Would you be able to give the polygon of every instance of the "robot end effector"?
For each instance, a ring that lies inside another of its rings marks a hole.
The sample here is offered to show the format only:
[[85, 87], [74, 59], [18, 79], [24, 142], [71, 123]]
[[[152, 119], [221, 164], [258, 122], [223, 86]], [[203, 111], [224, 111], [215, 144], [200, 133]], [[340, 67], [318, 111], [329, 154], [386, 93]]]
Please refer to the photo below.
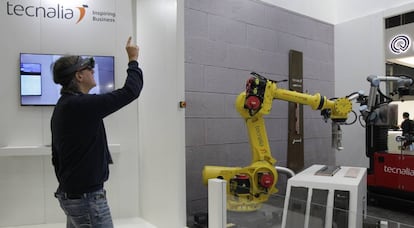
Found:
[[[361, 105], [359, 109], [362, 115], [366, 117], [370, 115], [372, 112], [377, 110], [380, 105], [384, 103], [388, 103], [394, 100], [414, 100], [414, 80], [407, 76], [381, 76], [371, 75], [366, 78], [370, 83], [370, 90], [368, 96], [364, 95], [364, 91], [355, 92], [343, 98], [339, 98], [338, 100], [335, 100], [334, 108], [321, 110], [321, 114], [325, 120], [330, 119], [334, 122], [340, 124], [348, 124], [350, 123], [345, 123], [346, 119], [339, 118], [332, 113], [338, 110], [343, 109], [342, 113], [348, 112], [352, 111], [347, 103], [354, 100]], [[388, 97], [381, 92], [380, 87], [380, 82], [384, 82], [388, 83], [388, 86], [391, 91]], [[380, 95], [386, 99], [379, 99], [377, 95]], [[339, 99], [345, 99], [342, 101]]]
[[[332, 109], [324, 109], [320, 112], [323, 117], [326, 123], [330, 118], [332, 121], [331, 129], [332, 135], [332, 148], [339, 150], [343, 150], [344, 148], [342, 145], [342, 132], [341, 125], [350, 125], [354, 123], [357, 119], [357, 115], [352, 109], [352, 101], [355, 100], [360, 101], [364, 96], [364, 91], [360, 90], [362, 91], [355, 92], [345, 97], [333, 100], [334, 104]], [[348, 114], [352, 111], [355, 115], [355, 119], [351, 122], [347, 122], [348, 118]]]
[[353, 123], [354, 122], [350, 123], [346, 122], [348, 118], [348, 114], [353, 111], [352, 110], [352, 103], [353, 99], [358, 101], [364, 97], [364, 91], [360, 90], [362, 91], [355, 92], [345, 97], [343, 97], [336, 99], [337, 98], [333, 99], [330, 100], [334, 103], [328, 108], [324, 109], [321, 110], [321, 115], [323, 116], [325, 123], [329, 119], [330, 119], [335, 123], [339, 125], [348, 125]]

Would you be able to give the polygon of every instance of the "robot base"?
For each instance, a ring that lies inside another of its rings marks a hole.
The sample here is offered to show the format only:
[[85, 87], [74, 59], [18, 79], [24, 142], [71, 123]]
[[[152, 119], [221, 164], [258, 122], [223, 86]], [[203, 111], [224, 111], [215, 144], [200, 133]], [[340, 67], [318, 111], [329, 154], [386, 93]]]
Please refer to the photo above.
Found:
[[262, 203], [252, 201], [242, 200], [239, 197], [235, 196], [229, 196], [229, 198], [227, 200], [227, 210], [237, 212], [250, 212], [258, 210], [262, 207]]

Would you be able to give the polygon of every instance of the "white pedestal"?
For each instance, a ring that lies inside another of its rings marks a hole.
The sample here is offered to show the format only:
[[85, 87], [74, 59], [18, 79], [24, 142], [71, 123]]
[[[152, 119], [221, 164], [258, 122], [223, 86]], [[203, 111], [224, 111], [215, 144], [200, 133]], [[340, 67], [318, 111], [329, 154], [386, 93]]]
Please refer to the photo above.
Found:
[[226, 198], [227, 200], [226, 187], [226, 181], [219, 179], [209, 179], [208, 182], [208, 221], [209, 227], [220, 228], [225, 228], [227, 223]]
[[313, 165], [295, 176], [289, 179], [286, 194], [282, 224], [283, 228], [289, 227], [318, 228], [329, 228], [333, 227], [344, 228], [352, 227], [353, 228], [362, 228], [363, 224], [363, 220], [366, 215], [366, 168], [354, 167], [342, 167], [332, 176], [323, 176], [314, 174], [324, 166], [322, 165]]

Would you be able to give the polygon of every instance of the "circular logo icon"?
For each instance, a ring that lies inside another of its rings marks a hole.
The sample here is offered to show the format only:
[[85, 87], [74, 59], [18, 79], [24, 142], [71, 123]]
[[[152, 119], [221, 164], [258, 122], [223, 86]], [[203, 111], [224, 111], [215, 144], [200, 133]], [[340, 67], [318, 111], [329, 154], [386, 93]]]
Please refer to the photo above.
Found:
[[406, 52], [409, 48], [411, 44], [411, 42], [410, 38], [406, 35], [398, 35], [393, 38], [392, 39], [390, 43], [390, 50], [395, 54], [400, 54]]

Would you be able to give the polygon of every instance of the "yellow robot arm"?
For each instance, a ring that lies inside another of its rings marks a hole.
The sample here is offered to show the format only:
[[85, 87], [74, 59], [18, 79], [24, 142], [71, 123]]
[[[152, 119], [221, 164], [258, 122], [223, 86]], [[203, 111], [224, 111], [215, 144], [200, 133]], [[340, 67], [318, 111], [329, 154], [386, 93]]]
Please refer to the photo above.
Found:
[[344, 97], [333, 100], [330, 100], [318, 93], [312, 95], [280, 88], [277, 87], [277, 82], [265, 78], [255, 73], [252, 73], [253, 77], [248, 80], [246, 86], [246, 90], [239, 95], [236, 101], [236, 108], [244, 119], [252, 118], [257, 115], [264, 115], [269, 114], [271, 109], [273, 100], [276, 99], [302, 104], [310, 106], [314, 110], [329, 110], [330, 114], [329, 118], [336, 122], [344, 122], [348, 118], [348, 114], [352, 111], [352, 105], [351, 101], [348, 97]]
[[269, 114], [271, 110], [273, 101], [275, 99], [298, 103], [308, 105], [315, 110], [327, 110], [327, 116], [336, 122], [345, 122], [350, 111], [352, 111], [352, 102], [347, 98], [341, 98], [334, 100], [330, 100], [318, 93], [311, 95], [288, 90], [277, 87], [277, 82], [265, 78], [253, 72], [251, 77], [246, 84], [246, 90], [237, 97], [235, 105], [237, 110], [246, 122], [252, 155], [252, 163], [246, 167], [233, 167], [205, 166], [203, 170], [203, 181], [206, 185], [209, 178], [222, 178], [228, 182], [227, 189], [228, 198], [227, 203], [228, 210], [239, 211], [253, 211], [259, 209], [262, 202], [267, 201], [270, 195], [277, 192], [276, 185], [278, 177], [275, 167], [276, 159], [272, 156], [269, 145], [263, 116]]

